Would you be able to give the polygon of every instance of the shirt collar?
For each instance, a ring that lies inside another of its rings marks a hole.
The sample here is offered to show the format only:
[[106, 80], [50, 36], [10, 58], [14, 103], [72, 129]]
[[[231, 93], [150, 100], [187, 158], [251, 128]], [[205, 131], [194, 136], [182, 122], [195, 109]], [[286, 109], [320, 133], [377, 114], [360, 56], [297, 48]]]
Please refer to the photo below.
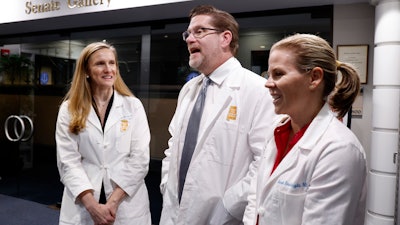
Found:
[[[212, 72], [209, 76], [213, 83], [218, 84], [216, 85], [220, 86], [229, 74], [229, 72], [235, 65], [238, 61], [235, 57], [232, 57], [229, 59]], [[204, 77], [204, 74], [203, 75]]]

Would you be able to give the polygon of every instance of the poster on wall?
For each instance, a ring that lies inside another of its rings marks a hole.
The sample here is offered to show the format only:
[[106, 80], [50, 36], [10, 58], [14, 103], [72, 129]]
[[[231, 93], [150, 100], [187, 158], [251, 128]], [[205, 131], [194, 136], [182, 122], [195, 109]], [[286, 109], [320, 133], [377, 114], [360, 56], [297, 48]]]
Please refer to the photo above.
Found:
[[339, 61], [349, 63], [353, 65], [358, 70], [360, 77], [361, 84], [365, 84], [367, 83], [368, 65], [368, 45], [338, 45], [337, 48], [337, 56]]

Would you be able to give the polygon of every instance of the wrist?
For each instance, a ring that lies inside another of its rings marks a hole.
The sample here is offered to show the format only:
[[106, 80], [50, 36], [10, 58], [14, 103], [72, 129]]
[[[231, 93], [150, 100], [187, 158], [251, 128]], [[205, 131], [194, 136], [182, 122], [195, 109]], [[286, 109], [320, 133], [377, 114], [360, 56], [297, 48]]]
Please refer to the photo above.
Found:
[[94, 206], [97, 202], [94, 197], [93, 192], [92, 190], [85, 190], [87, 191], [83, 191], [78, 197], [79, 199], [85, 207], [85, 208], [89, 210], [90, 208], [94, 207]]

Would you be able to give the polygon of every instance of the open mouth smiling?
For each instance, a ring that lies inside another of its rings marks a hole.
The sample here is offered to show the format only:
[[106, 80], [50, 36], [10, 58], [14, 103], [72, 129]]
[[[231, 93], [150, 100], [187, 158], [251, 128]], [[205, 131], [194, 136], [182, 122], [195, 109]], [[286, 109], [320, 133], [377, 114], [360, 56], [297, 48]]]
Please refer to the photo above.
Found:
[[103, 76], [102, 77], [102, 78], [107, 79], [112, 79], [114, 77], [110, 75], [105, 75]]
[[199, 53], [200, 51], [200, 49], [195, 47], [189, 49], [190, 54]]

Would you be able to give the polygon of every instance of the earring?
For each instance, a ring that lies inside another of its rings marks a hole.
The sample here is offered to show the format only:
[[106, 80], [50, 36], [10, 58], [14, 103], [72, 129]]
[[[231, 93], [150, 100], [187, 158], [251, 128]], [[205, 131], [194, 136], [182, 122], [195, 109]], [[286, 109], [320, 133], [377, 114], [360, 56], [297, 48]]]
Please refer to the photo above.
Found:
[[86, 75], [86, 79], [89, 79], [89, 77], [90, 76]]

